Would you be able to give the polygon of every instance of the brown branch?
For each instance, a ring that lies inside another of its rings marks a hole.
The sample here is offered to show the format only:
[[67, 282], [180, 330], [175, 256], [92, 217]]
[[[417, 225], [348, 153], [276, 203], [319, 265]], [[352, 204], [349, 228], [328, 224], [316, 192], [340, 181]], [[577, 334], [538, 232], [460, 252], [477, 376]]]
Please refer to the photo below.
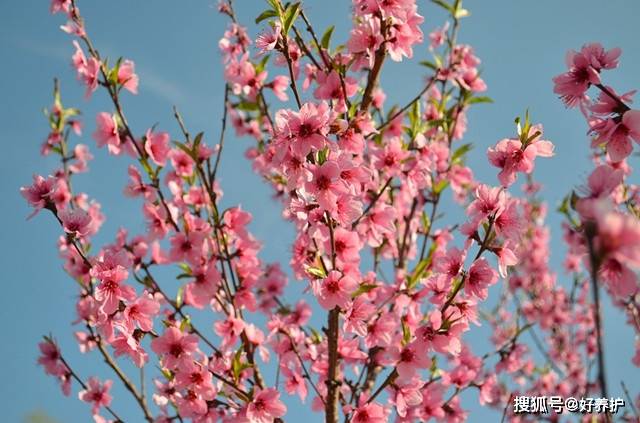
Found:
[[385, 39], [377, 50], [375, 54], [373, 67], [371, 69], [368, 76], [367, 82], [360, 107], [360, 111], [362, 112], [367, 110], [372, 100], [372, 96], [373, 90], [376, 86], [383, 63], [386, 57], [386, 43], [387, 23], [385, 19], [381, 19], [381, 24], [380, 31]]
[[368, 213], [373, 207], [379, 199], [383, 194], [392, 181], [394, 177], [389, 177], [383, 186], [380, 190], [375, 196], [363, 212], [352, 224], [352, 230], [355, 229], [360, 222]]
[[[80, 384], [83, 389], [88, 390], [88, 386], [84, 382], [71, 367], [62, 355], [59, 350], [59, 357], [58, 357], [60, 361], [65, 367], [71, 376]], [[116, 423], [125, 423], [109, 406], [105, 406], [105, 409], [116, 419]], [[55, 344], [51, 338], [45, 336], [45, 340], [50, 343]]]
[[598, 379], [602, 397], [608, 397], [607, 393], [606, 374], [604, 354], [604, 348], [602, 340], [602, 321], [600, 309], [599, 288], [597, 277], [599, 269], [600, 261], [596, 253], [593, 243], [596, 229], [593, 223], [587, 223], [585, 230], [585, 234], [587, 242], [590, 262], [590, 270], [593, 306], [596, 333], [598, 368]]
[[122, 371], [106, 349], [101, 338], [95, 334], [92, 327], [88, 324], [86, 326], [92, 337], [96, 342], [98, 348], [108, 366], [114, 371], [125, 387], [132, 395], [142, 410], [146, 421], [153, 422], [153, 418], [144, 399], [135, 386]]

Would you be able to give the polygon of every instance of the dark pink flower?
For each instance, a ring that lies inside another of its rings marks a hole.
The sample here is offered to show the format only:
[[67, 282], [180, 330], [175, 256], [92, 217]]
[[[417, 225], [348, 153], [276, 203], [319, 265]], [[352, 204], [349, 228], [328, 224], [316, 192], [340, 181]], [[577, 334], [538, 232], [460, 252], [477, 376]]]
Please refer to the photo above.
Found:
[[101, 407], [108, 407], [111, 403], [112, 398], [109, 392], [113, 382], [110, 380], [106, 380], [103, 385], [96, 377], [90, 377], [87, 382], [87, 388], [80, 391], [78, 395], [79, 399], [92, 404], [92, 414], [97, 415]]
[[152, 350], [163, 357], [163, 364], [167, 369], [172, 369], [179, 365], [184, 361], [188, 361], [193, 353], [197, 350], [198, 344], [198, 338], [194, 335], [185, 334], [175, 327], [170, 327], [165, 330], [163, 335], [152, 340], [151, 345]]
[[313, 289], [318, 301], [323, 308], [330, 310], [336, 307], [345, 308], [348, 302], [351, 298], [352, 293], [358, 288], [358, 282], [348, 275], [342, 275], [337, 271], [331, 271], [327, 277], [323, 279], [313, 281]]
[[117, 122], [115, 117], [105, 112], [100, 112], [96, 117], [97, 128], [92, 137], [97, 141], [98, 148], [107, 145], [109, 152], [118, 155], [121, 151], [121, 141]]
[[248, 404], [246, 412], [247, 416], [252, 422], [259, 423], [271, 423], [276, 418], [282, 417], [286, 414], [287, 410], [286, 406], [279, 400], [280, 394], [275, 388], [268, 388], [258, 391], [255, 395], [253, 400]]
[[465, 292], [479, 299], [484, 300], [487, 298], [488, 292], [488, 287], [496, 282], [498, 277], [497, 273], [489, 264], [485, 258], [479, 258], [478, 260], [474, 261], [468, 271], [464, 286]]
[[68, 208], [59, 212], [58, 215], [62, 222], [64, 230], [68, 233], [77, 237], [81, 237], [87, 235], [91, 229], [91, 218], [90, 214], [80, 208], [76, 207], [77, 208]]
[[170, 149], [170, 138], [168, 133], [164, 132], [153, 133], [150, 128], [146, 133], [144, 146], [145, 150], [154, 163], [160, 166], [164, 166], [169, 155]]
[[124, 60], [120, 65], [118, 69], [117, 78], [119, 84], [129, 91], [134, 94], [138, 94], [138, 88], [139, 80], [138, 76], [135, 72], [135, 66], [133, 61], [129, 60]]

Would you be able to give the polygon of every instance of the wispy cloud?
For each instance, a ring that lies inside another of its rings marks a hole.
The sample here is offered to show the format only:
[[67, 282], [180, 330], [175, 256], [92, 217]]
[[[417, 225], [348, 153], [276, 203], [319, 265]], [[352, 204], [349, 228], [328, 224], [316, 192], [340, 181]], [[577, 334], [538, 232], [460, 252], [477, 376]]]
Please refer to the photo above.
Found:
[[139, 75], [142, 92], [146, 89], [151, 93], [173, 104], [182, 103], [186, 97], [183, 89], [173, 82], [166, 79], [150, 69], [150, 68], [136, 64], [136, 70]]
[[67, 45], [53, 44], [48, 44], [39, 40], [38, 41], [24, 38], [13, 39], [13, 41], [16, 47], [30, 53], [46, 59], [52, 59], [60, 61], [70, 61], [73, 53], [73, 48], [71, 44]]

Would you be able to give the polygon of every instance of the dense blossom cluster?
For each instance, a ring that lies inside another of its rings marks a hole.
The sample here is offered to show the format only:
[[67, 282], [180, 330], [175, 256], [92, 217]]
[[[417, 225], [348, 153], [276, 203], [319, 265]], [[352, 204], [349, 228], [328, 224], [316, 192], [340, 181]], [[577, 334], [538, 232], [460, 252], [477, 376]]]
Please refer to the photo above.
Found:
[[[284, 421], [288, 402], [296, 396], [332, 423], [342, 420], [357, 423], [466, 420], [459, 393], [476, 388], [479, 402], [519, 422], [530, 418], [510, 412], [510, 398], [519, 395], [584, 395], [593, 391], [606, 395], [597, 287], [603, 285], [640, 336], [637, 270], [640, 265], [640, 229], [637, 186], [627, 183], [632, 140], [640, 142], [640, 113], [627, 106], [634, 92], [620, 95], [602, 83], [601, 72], [617, 67], [621, 50], [590, 44], [568, 56], [569, 71], [555, 78], [555, 91], [569, 107], [579, 106], [588, 119], [596, 167], [582, 190], [567, 197], [559, 210], [566, 215], [565, 238], [569, 251], [564, 265], [574, 283], [562, 284], [549, 266], [549, 230], [544, 221], [548, 209], [532, 176], [537, 158], [553, 157], [554, 145], [543, 138], [543, 128], [526, 117], [516, 120], [516, 132], [487, 149], [488, 163], [497, 169], [498, 187], [476, 180], [465, 159], [472, 145], [462, 143], [467, 127], [466, 111], [476, 103], [490, 102], [478, 69], [480, 63], [471, 46], [456, 42], [460, 20], [469, 14], [460, 3], [433, 2], [448, 11], [450, 19], [427, 36], [433, 60], [423, 62], [432, 72], [416, 97], [403, 106], [385, 109], [386, 94], [378, 82], [386, 57], [398, 62], [417, 56], [425, 39], [416, 0], [352, 2], [354, 26], [343, 46], [332, 45], [332, 27], [319, 37], [301, 4], [272, 0], [255, 21], [264, 27], [254, 41], [236, 18], [231, 1], [221, 1], [218, 10], [232, 20], [219, 43], [226, 81], [222, 133], [218, 145], [207, 144], [202, 133], [192, 136], [176, 109], [180, 142], [155, 127], [136, 137], [128, 123], [121, 98], [138, 92], [139, 80], [131, 59], [108, 63], [93, 46], [74, 0], [53, 0], [50, 11], [69, 16], [63, 30], [74, 37], [72, 64], [88, 98], [101, 87], [110, 99], [114, 110], [98, 113], [93, 138], [112, 155], [131, 157], [125, 196], [140, 199], [147, 232], [132, 235], [123, 227], [110, 244], [94, 249], [91, 242], [105, 219], [97, 202], [71, 189], [71, 177], [88, 170], [89, 147], [69, 141], [72, 133], [82, 135], [78, 109], [64, 107], [56, 84], [54, 103], [47, 115], [51, 130], [40, 151], [60, 156], [62, 167], [47, 177], [37, 175], [21, 192], [35, 212], [45, 209], [55, 216], [63, 232], [57, 244], [66, 270], [79, 284], [75, 337], [82, 353], [98, 353], [135, 400], [145, 421], [163, 423], [186, 419], [199, 423]], [[222, 191], [217, 176], [228, 118], [236, 134], [256, 140], [246, 153], [255, 170], [271, 185], [295, 231], [288, 272], [259, 258], [261, 245], [248, 229], [252, 216], [238, 206], [220, 210]], [[72, 378], [81, 385], [79, 399], [90, 404], [95, 422], [123, 421], [109, 393], [113, 380], [83, 379], [66, 363], [54, 339], [45, 337], [38, 362], [62, 384], [63, 393], [70, 395]], [[125, 359], [150, 372], [155, 387], [152, 404], [117, 364]], [[483, 319], [492, 327], [494, 350], [482, 354], [463, 337]], [[289, 274], [307, 287], [304, 298], [290, 300], [285, 293]], [[482, 311], [491, 287], [501, 282], [502, 293], [490, 314]], [[465, 211], [463, 222], [451, 222], [441, 211], [453, 205]], [[160, 266], [178, 271], [174, 281], [159, 281]], [[207, 316], [212, 326], [200, 328], [191, 315]], [[327, 320], [321, 329], [309, 323], [314, 312]], [[520, 337], [531, 332], [537, 352]], [[275, 368], [276, 381], [266, 378], [264, 368]], [[586, 93], [593, 87], [601, 91], [594, 101]], [[521, 195], [512, 188], [519, 179], [524, 184]], [[598, 355], [597, 376], [589, 368]], [[632, 361], [640, 367], [640, 348]]]

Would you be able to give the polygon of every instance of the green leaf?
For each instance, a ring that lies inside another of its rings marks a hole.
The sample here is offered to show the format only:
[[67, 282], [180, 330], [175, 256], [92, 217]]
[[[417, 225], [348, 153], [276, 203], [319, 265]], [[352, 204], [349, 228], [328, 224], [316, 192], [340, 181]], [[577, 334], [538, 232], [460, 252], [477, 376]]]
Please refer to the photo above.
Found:
[[296, 18], [297, 18], [300, 11], [300, 2], [288, 6], [284, 13], [284, 17], [283, 26], [284, 34], [288, 34], [288, 33]]
[[318, 154], [318, 159], [317, 161], [318, 165], [321, 165], [325, 163], [327, 159], [328, 153], [328, 147], [323, 148], [325, 149], [319, 151]]
[[563, 214], [568, 215], [569, 211], [569, 206], [570, 196], [568, 195], [563, 198], [562, 203], [558, 206], [557, 210], [558, 212]]
[[323, 269], [317, 267], [309, 266], [305, 269], [307, 273], [318, 278], [324, 278], [327, 276]]
[[256, 74], [258, 74], [262, 72], [266, 67], [266, 65], [271, 56], [269, 55], [265, 55], [259, 63], [255, 66], [255, 70]]
[[454, 16], [454, 17], [458, 19], [461, 18], [466, 17], [470, 15], [470, 13], [467, 9], [461, 8], [459, 8], [455, 11]]
[[242, 351], [242, 348], [239, 348], [235, 354], [232, 360], [232, 370], [234, 377], [236, 381], [239, 377], [241, 370], [241, 364], [240, 359]]
[[438, 195], [439, 194], [449, 185], [449, 181], [445, 179], [443, 179], [434, 186], [433, 189], [434, 194]]
[[259, 106], [257, 102], [254, 103], [250, 102], [243, 101], [235, 105], [235, 108], [242, 111], [257, 111], [259, 110]]
[[472, 97], [472, 98], [468, 100], [468, 104], [487, 103], [493, 103], [493, 101], [490, 97], [486, 96], [480, 96], [476, 97]]
[[409, 343], [411, 339], [411, 333], [410, 329], [408, 325], [404, 319], [401, 320], [402, 325], [403, 337], [403, 344], [405, 345]]
[[187, 332], [191, 330], [191, 323], [190, 316], [186, 316], [181, 322], [180, 326], [180, 330], [183, 332]]
[[108, 77], [108, 81], [115, 86], [118, 82], [118, 74], [120, 66], [122, 62], [122, 57], [120, 57], [117, 61], [115, 66], [109, 71]]
[[361, 284], [356, 291], [352, 294], [352, 298], [355, 298], [360, 295], [366, 293], [370, 292], [374, 289], [378, 287], [378, 285], [374, 284], [368, 284], [364, 283], [366, 284]]
[[197, 148], [201, 142], [202, 138], [203, 138], [204, 132], [200, 132], [195, 136], [194, 141], [193, 151], [197, 151]]
[[453, 7], [442, 0], [431, 0], [434, 4], [438, 5], [446, 10], [452, 14], [454, 14], [455, 13]]
[[183, 305], [184, 287], [185, 286], [180, 286], [180, 287], [177, 292], [175, 301], [176, 303], [176, 307], [179, 308]]
[[327, 49], [329, 49], [331, 37], [335, 28], [334, 24], [328, 28], [327, 29], [322, 36], [321, 40], [321, 44], [322, 48]]
[[411, 289], [415, 287], [415, 286], [422, 276], [425, 270], [431, 262], [431, 257], [427, 257], [420, 261], [416, 266], [414, 270], [408, 279], [407, 288]]
[[310, 327], [310, 328], [312, 335], [312, 341], [314, 344], [318, 344], [322, 343], [322, 339], [323, 339], [322, 335], [316, 329], [312, 327]]
[[455, 163], [460, 159], [464, 157], [469, 151], [473, 149], [473, 145], [470, 143], [468, 143], [461, 146], [457, 149], [454, 152], [451, 159], [452, 162]]
[[433, 70], [437, 70], [438, 68], [438, 66], [434, 63], [430, 61], [425, 61], [427, 60], [419, 62], [420, 65], [427, 67]]
[[572, 210], [576, 210], [577, 203], [580, 198], [575, 192], [575, 191], [572, 190], [569, 200], [569, 204]]
[[423, 210], [421, 217], [421, 220], [422, 226], [425, 231], [429, 229], [431, 227], [431, 223], [430, 218]]
[[278, 16], [275, 10], [270, 10], [268, 9], [264, 11], [255, 19], [255, 23], [257, 24], [264, 20], [274, 17]]
[[279, 11], [280, 9], [279, 5], [279, 1], [277, 0], [267, 0], [267, 1], [274, 11]]

